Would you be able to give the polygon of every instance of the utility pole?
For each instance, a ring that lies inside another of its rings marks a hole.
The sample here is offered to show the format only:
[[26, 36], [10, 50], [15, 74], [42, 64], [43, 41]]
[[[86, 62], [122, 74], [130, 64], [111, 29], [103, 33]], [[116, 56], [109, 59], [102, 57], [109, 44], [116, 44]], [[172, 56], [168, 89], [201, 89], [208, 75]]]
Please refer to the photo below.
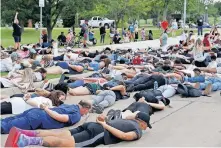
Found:
[[184, 25], [183, 28], [185, 31], [186, 19], [186, 10], [187, 0], [184, 0], [184, 12], [183, 25]]
[[40, 38], [39, 43], [41, 41], [42, 27], [42, 7], [44, 7], [44, 0], [39, 0], [40, 14], [40, 30], [39, 28], [40, 32]]

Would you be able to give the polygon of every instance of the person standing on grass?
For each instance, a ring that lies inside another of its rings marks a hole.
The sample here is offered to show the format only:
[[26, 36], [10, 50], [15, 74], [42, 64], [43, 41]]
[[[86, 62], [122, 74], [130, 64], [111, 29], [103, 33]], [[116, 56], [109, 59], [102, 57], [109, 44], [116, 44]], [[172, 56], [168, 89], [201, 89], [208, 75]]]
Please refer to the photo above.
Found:
[[176, 36], [176, 32], [178, 28], [178, 25], [175, 19], [174, 19], [171, 26], [172, 26], [172, 37]]
[[87, 47], [88, 33], [89, 33], [88, 30], [88, 20], [85, 20], [85, 22], [82, 26], [82, 32], [84, 33], [83, 38], [84, 36], [83, 44], [85, 49]]
[[16, 51], [18, 49], [20, 49], [21, 35], [21, 26], [19, 25], [19, 21], [17, 17], [18, 16], [18, 12], [17, 11], [14, 18], [13, 27], [13, 35], [15, 43], [14, 49], [15, 47]]
[[128, 29], [129, 29], [131, 34], [131, 38], [129, 39], [134, 40], [135, 38], [135, 28], [133, 24], [131, 23]]
[[202, 36], [203, 34], [203, 20], [201, 16], [197, 21], [198, 27], [198, 36]]
[[100, 43], [103, 44], [101, 43], [105, 44], [104, 43], [106, 32], [105, 27], [101, 25], [103, 24], [101, 23], [99, 24], [100, 28], [100, 37], [101, 35]]

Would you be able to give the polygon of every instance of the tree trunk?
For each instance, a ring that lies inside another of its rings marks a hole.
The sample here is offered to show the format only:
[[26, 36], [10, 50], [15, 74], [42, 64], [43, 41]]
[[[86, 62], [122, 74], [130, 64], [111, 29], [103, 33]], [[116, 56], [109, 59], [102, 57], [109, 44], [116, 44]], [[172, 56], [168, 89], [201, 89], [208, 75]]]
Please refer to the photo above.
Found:
[[165, 0], [164, 5], [163, 18], [165, 20], [167, 20], [167, 16], [168, 8], [169, 0]]
[[47, 28], [48, 38], [49, 43], [52, 39], [52, 29], [49, 25]]
[[124, 24], [124, 16], [123, 14], [121, 18], [122, 20], [122, 34], [123, 36]]

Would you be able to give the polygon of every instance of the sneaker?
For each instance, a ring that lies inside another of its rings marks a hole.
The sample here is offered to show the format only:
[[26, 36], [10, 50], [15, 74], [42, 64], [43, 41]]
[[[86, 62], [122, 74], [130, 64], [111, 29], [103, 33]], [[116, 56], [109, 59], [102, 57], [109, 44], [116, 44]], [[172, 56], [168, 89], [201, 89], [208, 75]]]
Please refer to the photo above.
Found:
[[122, 99], [126, 99], [130, 98], [130, 94], [128, 93], [122, 97]]
[[115, 112], [116, 111], [112, 109], [108, 111], [107, 116], [107, 121], [109, 121], [114, 120]]
[[102, 114], [104, 110], [104, 108], [103, 108], [97, 104], [93, 104], [92, 108], [91, 112], [92, 110], [92, 113]]
[[209, 83], [205, 89], [202, 94], [206, 96], [207, 96], [211, 93], [212, 89], [212, 84], [210, 82], [210, 85]]
[[12, 127], [7, 138], [5, 145], [5, 147], [19, 147], [17, 143], [21, 134], [21, 133], [17, 128], [13, 127]]

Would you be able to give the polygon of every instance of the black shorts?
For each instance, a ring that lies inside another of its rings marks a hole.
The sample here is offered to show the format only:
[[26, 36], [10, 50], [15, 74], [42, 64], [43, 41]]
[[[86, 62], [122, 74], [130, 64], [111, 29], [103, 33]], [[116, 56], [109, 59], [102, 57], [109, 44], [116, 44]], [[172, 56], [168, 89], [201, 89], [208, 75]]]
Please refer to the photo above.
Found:
[[104, 130], [103, 126], [97, 123], [93, 122], [87, 122], [89, 123], [84, 123], [84, 124], [76, 128], [70, 130], [71, 135], [74, 137], [75, 141], [75, 147], [95, 147], [101, 144], [104, 144]]
[[15, 43], [21, 42], [21, 36], [13, 36], [14, 38]]

